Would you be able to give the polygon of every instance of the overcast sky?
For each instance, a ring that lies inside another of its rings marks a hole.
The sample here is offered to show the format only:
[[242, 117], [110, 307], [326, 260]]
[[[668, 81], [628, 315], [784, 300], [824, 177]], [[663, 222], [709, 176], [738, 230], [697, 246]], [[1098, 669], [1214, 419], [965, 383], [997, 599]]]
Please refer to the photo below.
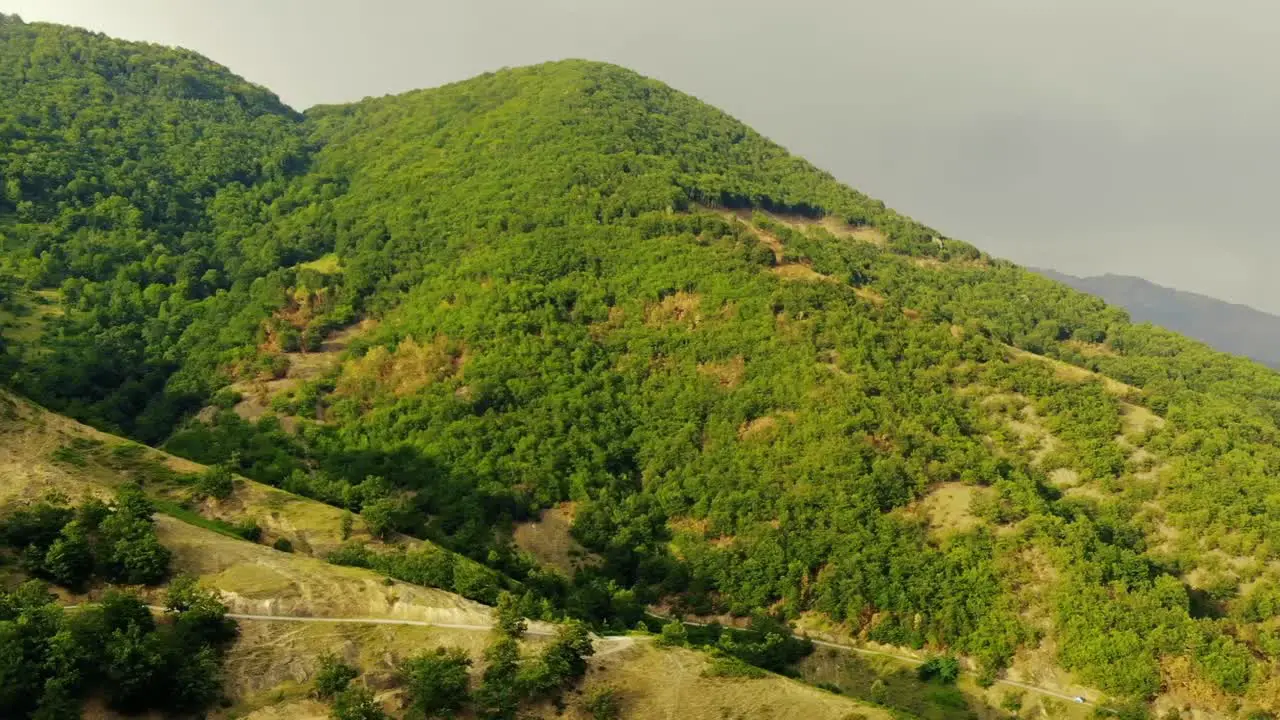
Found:
[[1077, 274], [1124, 273], [1280, 313], [1280, 249], [1270, 216], [1280, 181], [1280, 2], [1262, 0], [684, 0], [0, 0], [0, 9], [27, 19], [71, 23], [120, 37], [189, 47], [270, 88], [297, 109], [447, 83], [493, 69], [568, 57], [599, 59], [626, 65], [717, 105], [840, 178], [915, 218], [999, 256]]

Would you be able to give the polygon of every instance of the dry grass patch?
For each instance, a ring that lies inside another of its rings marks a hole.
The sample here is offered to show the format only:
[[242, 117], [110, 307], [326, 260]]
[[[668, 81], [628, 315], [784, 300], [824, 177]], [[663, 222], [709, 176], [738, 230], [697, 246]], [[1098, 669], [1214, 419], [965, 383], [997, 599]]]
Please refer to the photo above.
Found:
[[594, 563], [598, 560], [584, 549], [571, 535], [576, 508], [576, 503], [562, 503], [543, 512], [538, 520], [517, 524], [514, 531], [514, 542], [519, 549], [530, 554], [542, 565], [558, 569], [570, 577], [577, 567]]
[[257, 379], [234, 383], [230, 388], [241, 394], [241, 399], [232, 410], [245, 421], [255, 422], [272, 410], [273, 398], [291, 391], [302, 383], [299, 379], [287, 377], [275, 379]]
[[1087, 498], [1099, 501], [1107, 500], [1110, 497], [1108, 493], [1094, 485], [1079, 485], [1064, 489], [1064, 496], [1074, 498]]
[[1006, 345], [1006, 349], [1013, 360], [1031, 360], [1047, 363], [1054, 371], [1055, 376], [1061, 379], [1073, 382], [1084, 382], [1095, 379], [1100, 381], [1107, 392], [1118, 397], [1130, 397], [1138, 395], [1140, 391], [1135, 387], [1081, 367], [1055, 359]]
[[706, 518], [697, 519], [689, 517], [672, 517], [668, 519], [667, 524], [673, 533], [682, 533], [692, 535], [698, 537], [705, 537], [710, 527], [710, 520]]
[[[79, 442], [94, 442], [106, 449], [128, 443], [0, 391], [0, 478], [0, 504], [35, 501], [56, 490], [74, 500], [86, 496], [110, 497], [118, 486], [129, 479], [126, 473], [105, 467], [86, 455], [86, 463], [81, 467], [52, 459], [55, 452]], [[360, 517], [354, 517], [349, 538], [344, 538], [342, 528], [345, 511], [323, 503], [289, 493], [243, 478], [237, 478], [231, 498], [205, 501], [198, 509], [203, 516], [232, 523], [250, 518], [260, 525], [268, 542], [278, 538], [288, 538], [297, 552], [323, 556], [349, 539], [370, 546], [387, 547], [370, 535]], [[147, 449], [146, 458], [183, 474], [203, 473], [207, 467], [160, 451]], [[185, 485], [149, 486], [149, 490], [172, 501], [180, 501], [190, 493]], [[396, 538], [398, 545], [412, 548], [428, 545], [422, 541], [408, 538]]]
[[331, 334], [321, 345], [319, 350], [310, 352], [302, 351], [280, 354], [289, 361], [284, 377], [276, 378], [259, 377], [234, 383], [229, 388], [241, 394], [243, 399], [233, 408], [237, 415], [252, 422], [271, 411], [272, 399], [294, 389], [303, 382], [317, 379], [337, 368], [351, 341], [375, 328], [378, 323], [371, 319], [366, 319]]
[[[369, 545], [383, 544], [368, 532], [367, 527], [359, 516], [352, 516], [351, 532], [347, 537], [343, 536], [342, 526], [346, 511], [320, 502], [292, 494], [246, 479], [238, 479], [232, 496], [224, 500], [207, 500], [200, 505], [200, 515], [229, 522], [252, 518], [263, 530], [265, 543], [279, 538], [290, 540], [296, 552], [320, 556], [326, 555], [348, 541]], [[402, 543], [418, 545], [419, 541], [407, 540]], [[176, 491], [175, 498], [183, 491]]]
[[737, 434], [739, 440], [760, 439], [767, 439], [771, 437], [777, 425], [777, 418], [771, 415], [767, 415], [744, 422], [739, 426]]
[[331, 720], [332, 714], [329, 704], [304, 696], [311, 691], [309, 687], [277, 688], [258, 702], [275, 703], [268, 706], [250, 710], [243, 708], [233, 708], [239, 712], [228, 713], [225, 717], [241, 718], [245, 720]]
[[[1099, 700], [1099, 693], [1076, 682], [1072, 674], [1057, 665], [1058, 646], [1052, 635], [1046, 635], [1037, 646], [1024, 645], [1017, 650], [1004, 676], [1006, 679], [1032, 685], [1074, 697], [1079, 696], [1095, 702]], [[1072, 709], [1088, 710], [1072, 704], [1062, 707], [1064, 711]], [[1091, 716], [1086, 712], [1082, 712], [1079, 717]]]
[[1120, 355], [1113, 348], [1103, 343], [1097, 343], [1074, 340], [1069, 340], [1064, 342], [1065, 345], [1074, 349], [1086, 357], [1117, 357]]
[[1020, 439], [1022, 449], [1029, 454], [1031, 465], [1041, 466], [1050, 455], [1061, 447], [1062, 442], [1047, 429], [1033, 404], [1027, 404], [1020, 409], [1016, 417], [1007, 418], [1004, 423], [1007, 428]]
[[390, 394], [399, 397], [408, 396], [429, 385], [460, 374], [467, 358], [465, 347], [442, 335], [438, 335], [428, 343], [421, 344], [411, 337], [403, 339], [393, 352], [384, 346], [374, 347], [362, 357], [350, 361], [344, 365], [335, 388], [335, 394], [355, 398], [368, 402], [378, 395]]
[[[706, 655], [682, 648], [658, 649], [647, 643], [637, 643], [625, 650], [592, 659], [584, 684], [583, 695], [590, 694], [596, 687], [612, 687], [618, 692], [624, 718], [678, 718], [682, 720], [847, 720], [860, 714], [870, 720], [888, 720], [892, 717], [887, 711], [792, 680], [771, 674], [757, 679], [706, 677], [709, 661]], [[579, 702], [570, 702], [567, 712], [558, 716], [554, 708], [545, 708], [537, 717], [562, 717], [571, 720], [587, 720], [592, 717]]]
[[775, 266], [770, 270], [774, 275], [784, 280], [791, 281], [814, 282], [837, 282], [834, 277], [817, 272], [807, 265], [796, 263]]
[[781, 240], [774, 234], [763, 228], [753, 227], [752, 229], [763, 244], [769, 248], [773, 252], [775, 263], [782, 263], [785, 256], [785, 247]]
[[[295, 716], [278, 714], [283, 710], [306, 713], [310, 710], [307, 695], [314, 680], [317, 658], [324, 653], [333, 653], [362, 672], [361, 680], [376, 691], [390, 710], [402, 704], [402, 693], [392, 689], [397, 683], [397, 665], [408, 657], [439, 647], [461, 647], [478, 662], [484, 649], [491, 641], [490, 632], [410, 626], [362, 625], [341, 623], [276, 623], [256, 621], [241, 621], [240, 635], [228, 654], [225, 663], [226, 687], [230, 696], [239, 700], [238, 706], [232, 709], [234, 715], [266, 718]], [[328, 719], [328, 706], [321, 704], [324, 712], [320, 717]]]
[[882, 306], [886, 303], [886, 299], [883, 295], [868, 287], [863, 286], [854, 288], [855, 295], [865, 300], [878, 307]]
[[864, 225], [850, 225], [836, 216], [826, 216], [820, 219], [794, 214], [787, 214], [747, 209], [714, 209], [713, 212], [727, 219], [743, 222], [759, 233], [760, 229], [753, 226], [753, 213], [763, 214], [771, 220], [797, 231], [806, 232], [814, 228], [820, 227], [837, 238], [852, 240], [883, 246], [888, 242], [887, 236], [879, 229]]
[[[16, 307], [16, 311], [0, 309], [0, 330], [8, 340], [18, 343], [36, 345], [41, 337], [46, 324], [51, 318], [62, 317], [65, 313], [59, 290], [39, 290], [32, 293], [18, 292], [12, 299], [11, 307]], [[38, 347], [25, 348], [26, 352], [38, 351]]]
[[832, 234], [839, 238], [855, 240], [881, 246], [887, 245], [888, 240], [886, 235], [879, 229], [869, 226], [853, 226], [835, 217], [827, 216], [817, 223]]
[[793, 424], [799, 416], [795, 411], [787, 410], [773, 414], [762, 416], [743, 423], [738, 429], [738, 440], [763, 439], [771, 439], [774, 435], [780, 419]]
[[[1152, 708], [1159, 714], [1171, 709], [1189, 706], [1196, 708], [1195, 717], [1245, 717], [1234, 712], [1238, 707], [1238, 699], [1227, 694], [1203, 678], [1203, 674], [1193, 667], [1191, 660], [1184, 656], [1161, 657], [1162, 693], [1152, 701]], [[1270, 699], [1269, 705], [1276, 704], [1276, 699]], [[1163, 713], [1156, 717], [1166, 717]]]
[[921, 499], [907, 508], [907, 512], [923, 517], [928, 523], [930, 533], [938, 537], [968, 531], [982, 524], [982, 520], [973, 513], [974, 502], [987, 493], [986, 489], [958, 482], [949, 482], [936, 485]]
[[328, 275], [338, 274], [342, 272], [341, 260], [336, 253], [328, 253], [316, 259], [303, 263], [298, 266], [300, 270], [310, 270], [321, 274]]
[[[910, 260], [913, 265], [920, 268], [935, 271], [940, 271], [959, 268], [968, 269], [978, 269], [988, 267], [988, 263], [984, 260], [966, 259], [953, 259], [945, 260], [934, 257], [911, 257]], [[936, 237], [934, 242], [940, 242]]]
[[594, 339], [599, 340], [604, 338], [611, 332], [620, 328], [625, 324], [626, 314], [622, 307], [616, 305], [609, 308], [607, 319], [601, 322], [591, 324], [589, 327], [589, 332]]
[[1164, 427], [1166, 421], [1147, 408], [1128, 402], [1121, 402], [1120, 407], [1122, 424], [1126, 435], [1140, 435], [1151, 429], [1158, 429]]
[[334, 565], [316, 558], [276, 551], [264, 546], [224, 536], [163, 515], [156, 515], [157, 533], [162, 543], [174, 553], [174, 571], [195, 575], [206, 585], [220, 591], [232, 612], [269, 615], [294, 615], [315, 617], [378, 618], [469, 625], [489, 625], [492, 615], [490, 608], [452, 593], [391, 580], [369, 570]]
[[651, 326], [660, 326], [675, 323], [681, 323], [695, 326], [702, 320], [699, 312], [702, 298], [700, 294], [680, 291], [663, 298], [660, 302], [647, 305], [645, 315], [646, 323]]
[[1048, 473], [1048, 478], [1050, 483], [1059, 488], [1070, 488], [1079, 485], [1080, 481], [1080, 476], [1078, 472], [1068, 468], [1056, 468]]
[[805, 282], [838, 282], [830, 275], [825, 275], [807, 265], [795, 263], [784, 265], [776, 265], [770, 272], [786, 281]]
[[108, 498], [114, 490], [107, 477], [98, 477], [99, 469], [54, 461], [54, 453], [77, 442], [87, 441], [107, 445], [121, 444], [121, 440], [64, 417], [53, 414], [29, 402], [0, 390], [0, 479], [0, 504], [35, 502], [55, 491], [76, 500], [87, 497]]
[[698, 373], [713, 379], [722, 387], [731, 388], [739, 386], [745, 376], [745, 359], [741, 356], [737, 356], [727, 361], [702, 363], [698, 365]]

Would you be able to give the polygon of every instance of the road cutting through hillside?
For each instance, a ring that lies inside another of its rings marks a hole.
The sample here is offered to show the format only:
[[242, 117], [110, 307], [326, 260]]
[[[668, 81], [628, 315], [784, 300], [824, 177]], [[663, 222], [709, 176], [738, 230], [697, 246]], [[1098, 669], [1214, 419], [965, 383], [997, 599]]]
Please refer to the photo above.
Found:
[[[493, 630], [494, 624], [456, 624], [414, 620], [382, 618], [348, 618], [227, 613], [226, 617], [240, 621], [349, 624], [410, 626], [487, 632]], [[923, 660], [914, 657], [821, 640], [811, 639], [813, 645], [867, 655], [884, 657], [916, 665], [923, 664]], [[996, 679], [995, 683], [1038, 693], [1103, 710], [1110, 710], [1079, 696], [1074, 696], [1034, 685], [1006, 679]], [[654, 641], [653, 636], [600, 636], [592, 634], [594, 643], [606, 642], [614, 646], [594, 654], [597, 658], [619, 652], [639, 642]], [[525, 634], [539, 636], [554, 636], [554, 632], [528, 629]], [[167, 612], [166, 608], [155, 606], [147, 606], [154, 614]], [[87, 605], [63, 606], [67, 610], [73, 610]], [[689, 625], [705, 627], [705, 624], [685, 621]]]
[[[333, 618], [245, 614], [228, 613], [227, 617], [238, 620], [260, 621], [400, 625], [434, 627], [449, 629], [484, 631], [492, 630], [493, 625], [453, 624], [408, 620], [365, 618]], [[866, 655], [886, 657], [916, 665], [923, 664], [923, 660], [908, 656], [815, 639], [810, 639], [814, 645]], [[1042, 694], [1088, 706], [1096, 706], [1096, 704], [1080, 697], [1012, 680], [996, 679], [996, 683]], [[616, 646], [595, 654], [600, 657], [621, 651], [635, 643], [655, 640], [652, 636], [593, 636], [593, 641], [609, 643]], [[530, 630], [525, 631], [528, 635], [553, 636], [553, 632]], [[152, 610], [163, 611], [163, 608], [151, 607]], [[702, 625], [698, 623], [686, 623], [692, 625]]]
[[[821, 640], [810, 639], [814, 645], [868, 655], [885, 657], [917, 665], [922, 665], [925, 661], [915, 657], [868, 649], [855, 646], [835, 643]], [[1006, 679], [996, 679], [994, 683], [1010, 686], [1051, 696], [1079, 704], [1090, 706], [1096, 706], [1096, 704], [1080, 697], [1067, 694], [1041, 687]], [[1103, 711], [1109, 709], [1104, 707]]]
[[[337, 618], [244, 614], [228, 613], [227, 617], [238, 620], [277, 622], [301, 622], [419, 626], [461, 630], [492, 631], [493, 625], [435, 623], [426, 621], [369, 618]], [[886, 657], [916, 665], [923, 664], [923, 660], [908, 656], [815, 639], [810, 639], [814, 645], [866, 655]], [[1096, 706], [1096, 704], [1080, 697], [1021, 682], [1004, 679], [995, 679], [996, 683], [1042, 694], [1088, 706]], [[625, 649], [636, 642], [653, 641], [653, 636], [593, 636], [593, 641], [609, 643], [616, 646], [597, 653], [596, 657], [612, 654]], [[554, 636], [553, 632], [529, 630], [525, 634], [544, 636]], [[155, 611], [163, 611], [163, 608], [151, 607]], [[702, 625], [698, 623], [686, 623], [692, 625]]]
[[[863, 655], [884, 657], [908, 663], [914, 665], [922, 665], [925, 661], [915, 657], [859, 647], [851, 645], [809, 638], [814, 645]], [[996, 679], [995, 683], [1043, 694], [1075, 703], [1098, 708], [1104, 711], [1111, 711], [1111, 708], [1098, 705], [1080, 696], [1075, 696], [1042, 687], [1016, 681], [1004, 679]], [[701, 627], [707, 627], [705, 623], [682, 621], [686, 625]]]

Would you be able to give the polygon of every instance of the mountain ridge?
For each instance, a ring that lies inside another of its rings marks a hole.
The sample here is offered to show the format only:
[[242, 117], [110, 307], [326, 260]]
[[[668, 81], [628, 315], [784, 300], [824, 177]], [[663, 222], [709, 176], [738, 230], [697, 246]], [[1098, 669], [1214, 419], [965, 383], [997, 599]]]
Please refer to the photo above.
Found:
[[1149, 322], [1198, 339], [1220, 350], [1250, 358], [1274, 368], [1280, 368], [1280, 315], [1266, 312], [1245, 304], [1229, 302], [1203, 294], [1160, 285], [1136, 276], [1107, 273], [1099, 276], [1079, 277], [1053, 271], [1035, 268], [1036, 272], [1085, 292], [1099, 296], [1109, 303], [1126, 309], [1137, 322]]

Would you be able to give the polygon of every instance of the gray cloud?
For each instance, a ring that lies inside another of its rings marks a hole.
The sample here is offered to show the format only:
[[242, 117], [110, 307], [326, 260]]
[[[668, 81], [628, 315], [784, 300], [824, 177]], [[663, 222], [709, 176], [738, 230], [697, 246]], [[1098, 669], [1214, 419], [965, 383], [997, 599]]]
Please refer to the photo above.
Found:
[[581, 56], [625, 64], [719, 106], [846, 181], [919, 219], [1002, 257], [1077, 273], [1119, 272], [1280, 312], [1280, 285], [1270, 277], [1280, 264], [1280, 245], [1272, 242], [1271, 197], [1280, 182], [1280, 89], [1273, 77], [1280, 60], [1280, 7], [1273, 2], [1180, 0], [794, 0], [790, 3], [652, 0], [459, 0], [452, 2], [300, 0], [9, 0], [8, 9], [26, 18], [78, 24], [117, 36], [180, 45], [200, 51], [301, 107], [442, 84], [494, 68]]

